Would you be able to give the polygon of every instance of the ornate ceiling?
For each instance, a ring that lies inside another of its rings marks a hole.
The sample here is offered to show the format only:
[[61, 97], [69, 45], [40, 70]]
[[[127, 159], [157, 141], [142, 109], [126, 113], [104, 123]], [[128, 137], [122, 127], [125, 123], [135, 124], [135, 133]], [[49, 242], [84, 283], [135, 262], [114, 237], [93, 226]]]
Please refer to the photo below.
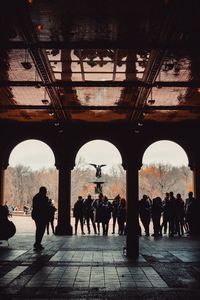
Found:
[[200, 86], [199, 75], [200, 71], [199, 40], [198, 34], [200, 28], [199, 15], [199, 5], [189, 1], [154, 0], [126, 1], [107, 0], [97, 1], [32, 0], [26, 1], [3, 1], [1, 13], [0, 52], [0, 121], [35, 122], [60, 122], [75, 121], [98, 122], [131, 122], [141, 125], [150, 122], [177, 122], [198, 120], [200, 116]]

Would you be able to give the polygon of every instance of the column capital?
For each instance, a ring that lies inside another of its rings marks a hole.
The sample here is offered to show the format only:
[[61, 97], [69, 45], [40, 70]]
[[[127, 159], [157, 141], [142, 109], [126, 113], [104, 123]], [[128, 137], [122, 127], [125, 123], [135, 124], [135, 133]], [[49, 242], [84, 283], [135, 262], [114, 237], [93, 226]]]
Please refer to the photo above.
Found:
[[58, 171], [64, 171], [71, 170], [69, 171], [73, 170], [74, 166], [74, 164], [70, 162], [71, 163], [67, 162], [57, 162], [56, 161], [55, 166]]
[[6, 170], [9, 164], [10, 163], [0, 160], [0, 167], [2, 170]]
[[123, 167], [126, 171], [132, 169], [137, 169], [139, 171], [141, 169], [142, 165], [143, 164], [139, 161], [135, 161], [133, 156], [133, 159], [125, 162], [122, 164]]

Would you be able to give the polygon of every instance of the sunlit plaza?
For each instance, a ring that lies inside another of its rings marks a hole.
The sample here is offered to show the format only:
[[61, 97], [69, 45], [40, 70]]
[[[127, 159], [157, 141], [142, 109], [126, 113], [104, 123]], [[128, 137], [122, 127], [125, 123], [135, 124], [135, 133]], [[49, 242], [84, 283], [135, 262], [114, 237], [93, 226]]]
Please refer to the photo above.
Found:
[[2, 241], [0, 248], [0, 261], [1, 265], [0, 274], [1, 278], [0, 283], [1, 288], [0, 295], [5, 299], [115, 299], [119, 297], [126, 299], [177, 299], [198, 299], [199, 295], [200, 273], [200, 259], [199, 238], [186, 237], [175, 237], [171, 240], [167, 235], [162, 238], [156, 239], [144, 236], [140, 237], [140, 254], [137, 260], [131, 260], [126, 257], [125, 244], [125, 236], [114, 235], [110, 232], [108, 236], [89, 234], [82, 236], [79, 231], [78, 236], [59, 236], [53, 235], [50, 230], [50, 235], [45, 234], [43, 241], [45, 249], [40, 252], [34, 252], [33, 247], [35, 225], [30, 216], [14, 216], [12, 220], [17, 228], [16, 235], [9, 240], [9, 247], [6, 241]]

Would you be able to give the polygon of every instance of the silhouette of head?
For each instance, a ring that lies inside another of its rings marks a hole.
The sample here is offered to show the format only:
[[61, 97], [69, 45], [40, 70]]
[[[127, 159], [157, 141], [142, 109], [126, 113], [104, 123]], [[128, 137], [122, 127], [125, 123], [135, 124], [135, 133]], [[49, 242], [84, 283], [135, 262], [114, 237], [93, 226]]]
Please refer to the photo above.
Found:
[[148, 198], [148, 197], [145, 193], [143, 196], [143, 200], [147, 200]]
[[193, 192], [189, 192], [188, 195], [190, 198], [193, 197]]
[[40, 194], [45, 195], [46, 195], [47, 191], [46, 187], [42, 186], [41, 188], [40, 186], [39, 192]]

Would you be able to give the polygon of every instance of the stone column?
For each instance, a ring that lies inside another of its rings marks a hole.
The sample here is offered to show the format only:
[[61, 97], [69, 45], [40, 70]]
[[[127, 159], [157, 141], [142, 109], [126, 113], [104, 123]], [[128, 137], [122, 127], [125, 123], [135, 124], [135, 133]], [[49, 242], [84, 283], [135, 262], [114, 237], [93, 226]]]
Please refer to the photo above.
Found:
[[[126, 169], [126, 184], [127, 184], [126, 188], [127, 192], [127, 230], [126, 247], [127, 257], [132, 258], [137, 258], [139, 255], [139, 234], [138, 227], [139, 229], [138, 210], [138, 169], [139, 169], [137, 164], [133, 162], [129, 162]], [[132, 160], [134, 160], [135, 159], [133, 155]]]
[[196, 209], [196, 213], [194, 217], [195, 219], [195, 231], [196, 235], [200, 236], [200, 217], [199, 219], [200, 213], [200, 160], [198, 159], [196, 159], [193, 169], [193, 173], [194, 187], [194, 197], [195, 197], [197, 202]]
[[194, 187], [194, 194], [198, 201], [200, 201], [200, 160], [196, 160], [193, 167], [193, 171]]
[[2, 163], [0, 163], [0, 204], [3, 205], [4, 203], [4, 182], [5, 168], [4, 168]]
[[58, 184], [58, 223], [55, 231], [56, 235], [72, 235], [71, 217], [71, 188], [71, 169], [68, 165], [67, 168], [64, 164], [64, 166], [60, 166], [58, 169], [59, 173]]

